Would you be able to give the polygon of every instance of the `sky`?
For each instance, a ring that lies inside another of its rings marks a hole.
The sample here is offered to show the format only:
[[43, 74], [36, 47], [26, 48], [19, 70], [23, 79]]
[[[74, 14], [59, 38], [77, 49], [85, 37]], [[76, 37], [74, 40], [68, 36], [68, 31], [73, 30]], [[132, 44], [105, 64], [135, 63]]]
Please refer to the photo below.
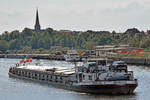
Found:
[[44, 29], [50, 27], [56, 30], [61, 30], [84, 31], [88, 30], [103, 31], [111, 31], [115, 30], [117, 32], [123, 32], [127, 30], [129, 28], [139, 28], [137, 29], [146, 31], [150, 29], [150, 0], [0, 0], [1, 1], [0, 6], [0, 33], [3, 33], [4, 31], [8, 31], [10, 32], [14, 30], [18, 30], [21, 31], [26, 27], [33, 29], [34, 28], [36, 12], [37, 7], [38, 7], [40, 19], [40, 23], [43, 30]]

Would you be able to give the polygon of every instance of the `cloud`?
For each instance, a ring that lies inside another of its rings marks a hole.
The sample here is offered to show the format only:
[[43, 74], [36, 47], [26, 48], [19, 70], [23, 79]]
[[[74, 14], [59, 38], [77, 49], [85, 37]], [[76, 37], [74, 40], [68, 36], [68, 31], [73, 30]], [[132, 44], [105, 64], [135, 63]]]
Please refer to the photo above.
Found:
[[132, 12], [138, 12], [142, 11], [146, 9], [146, 7], [143, 7], [145, 6], [137, 2], [132, 2], [128, 4], [123, 6], [122, 5], [115, 8], [108, 8], [103, 11], [105, 13], [109, 13], [110, 14], [115, 13], [117, 14], [122, 13], [120, 14], [124, 13], [124, 14]]

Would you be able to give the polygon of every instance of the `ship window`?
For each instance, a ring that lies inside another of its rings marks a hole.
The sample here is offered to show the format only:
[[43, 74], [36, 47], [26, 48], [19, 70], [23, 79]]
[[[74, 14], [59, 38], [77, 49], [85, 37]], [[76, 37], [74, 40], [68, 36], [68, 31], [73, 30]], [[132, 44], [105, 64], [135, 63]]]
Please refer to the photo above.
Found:
[[22, 75], [24, 75], [24, 72], [22, 72]]
[[39, 74], [38, 78], [39, 76], [39, 80], [41, 80], [41, 74]]
[[60, 83], [63, 83], [63, 80], [61, 75], [60, 78]]
[[25, 70], [24, 75], [26, 78], [26, 72]]
[[47, 81], [48, 79], [48, 74], [47, 76]]
[[58, 78], [56, 75], [55, 77], [56, 81], [55, 79], [56, 83]]
[[15, 74], [15, 71], [11, 72], [14, 74]]
[[37, 74], [35, 72], [34, 77], [36, 80], [37, 78]]
[[26, 72], [24, 72], [24, 76], [26, 76]]
[[76, 77], [77, 78], [78, 78], [77, 74]]
[[29, 79], [31, 76], [30, 77], [31, 73], [29, 72]]
[[20, 75], [22, 75], [22, 71], [20, 71]]
[[47, 80], [50, 80], [50, 76], [49, 74]]
[[54, 77], [57, 79], [57, 76]]
[[18, 70], [18, 75], [20, 75], [20, 72]]
[[85, 75], [83, 75], [83, 80], [85, 80]]
[[90, 79], [88, 80], [92, 80], [92, 76], [90, 74], [88, 78]]
[[42, 75], [42, 80], [46, 80], [44, 78], [44, 75]]

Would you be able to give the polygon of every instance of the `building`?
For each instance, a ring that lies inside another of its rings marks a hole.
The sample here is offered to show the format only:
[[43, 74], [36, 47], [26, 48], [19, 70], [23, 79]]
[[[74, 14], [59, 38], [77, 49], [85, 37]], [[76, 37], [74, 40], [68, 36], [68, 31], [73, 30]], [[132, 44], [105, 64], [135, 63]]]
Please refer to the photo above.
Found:
[[103, 46], [96, 46], [95, 48], [95, 52], [96, 56], [106, 55], [111, 54], [112, 55], [117, 54], [118, 51], [127, 51], [140, 50], [144, 50], [141, 48], [130, 47], [127, 45], [114, 46], [110, 45], [107, 45]]
[[34, 30], [32, 31], [37, 32], [43, 32], [45, 30], [41, 30], [40, 22], [39, 19], [39, 15], [38, 10], [37, 8], [36, 15], [36, 20], [34, 28]]
[[[95, 52], [96, 56], [100, 56], [104, 54], [107, 54], [109, 52], [116, 52], [114, 51], [118, 50], [118, 47], [110, 45], [106, 45], [102, 46], [96, 46], [95, 48]], [[119, 49], [119, 50], [120, 50], [121, 49]]]

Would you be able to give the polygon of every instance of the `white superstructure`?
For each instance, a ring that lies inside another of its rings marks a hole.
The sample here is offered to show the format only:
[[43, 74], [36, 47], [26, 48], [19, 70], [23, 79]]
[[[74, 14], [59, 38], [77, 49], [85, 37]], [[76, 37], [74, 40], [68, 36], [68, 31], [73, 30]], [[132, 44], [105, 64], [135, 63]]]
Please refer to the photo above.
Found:
[[75, 61], [79, 61], [80, 60], [80, 56], [79, 56], [77, 51], [75, 50], [69, 50], [65, 56], [66, 61], [68, 62]]

